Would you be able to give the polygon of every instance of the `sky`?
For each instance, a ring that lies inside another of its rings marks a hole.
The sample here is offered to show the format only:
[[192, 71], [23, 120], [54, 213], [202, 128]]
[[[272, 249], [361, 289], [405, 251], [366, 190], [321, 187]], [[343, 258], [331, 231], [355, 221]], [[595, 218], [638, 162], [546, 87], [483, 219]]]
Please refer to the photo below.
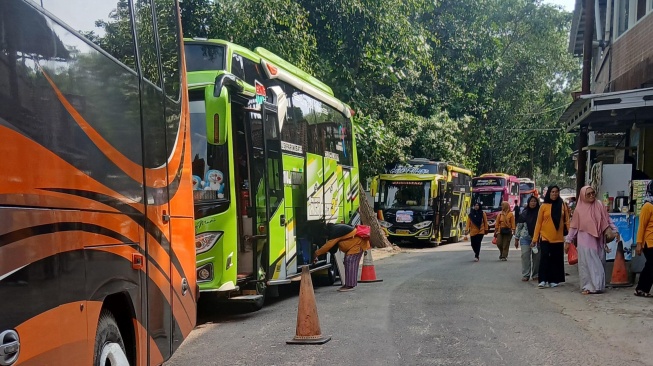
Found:
[[544, 3], [553, 4], [562, 6], [564, 10], [571, 12], [574, 10], [575, 0], [545, 0]]

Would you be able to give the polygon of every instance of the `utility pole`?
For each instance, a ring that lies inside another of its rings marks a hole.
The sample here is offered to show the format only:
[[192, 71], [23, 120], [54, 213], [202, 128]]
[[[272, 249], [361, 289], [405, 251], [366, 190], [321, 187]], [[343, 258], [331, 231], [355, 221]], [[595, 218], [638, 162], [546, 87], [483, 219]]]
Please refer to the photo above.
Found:
[[[585, 0], [585, 20], [584, 39], [583, 58], [582, 81], [582, 88], [581, 95], [591, 94], [591, 65], [593, 49], [594, 27], [594, 22], [595, 0]], [[588, 128], [581, 126], [579, 133], [578, 146], [578, 152], [576, 182], [576, 188], [577, 194], [585, 184], [587, 165], [587, 152], [583, 150], [587, 145], [588, 141]]]

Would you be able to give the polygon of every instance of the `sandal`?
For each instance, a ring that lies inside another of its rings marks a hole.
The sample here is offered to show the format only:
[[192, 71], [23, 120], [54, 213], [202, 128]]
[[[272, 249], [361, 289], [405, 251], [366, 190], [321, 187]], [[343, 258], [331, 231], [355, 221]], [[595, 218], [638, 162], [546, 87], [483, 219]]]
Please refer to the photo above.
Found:
[[642, 297], [653, 297], [653, 295], [649, 293], [640, 290], [636, 290], [634, 294], [635, 296]]
[[581, 292], [582, 295], [588, 295], [593, 293], [588, 290], [584, 290], [582, 291]]
[[529, 281], [529, 277], [522, 277], [522, 281], [525, 282]]

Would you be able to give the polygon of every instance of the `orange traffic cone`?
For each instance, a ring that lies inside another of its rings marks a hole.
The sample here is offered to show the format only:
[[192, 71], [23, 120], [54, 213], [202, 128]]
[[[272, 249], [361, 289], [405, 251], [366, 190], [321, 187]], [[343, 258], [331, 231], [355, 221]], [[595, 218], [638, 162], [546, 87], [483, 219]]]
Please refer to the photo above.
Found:
[[628, 278], [622, 246], [621, 240], [618, 244], [615, 258], [613, 268], [610, 285], [611, 287], [633, 286], [628, 279]]
[[297, 320], [295, 337], [291, 340], [286, 342], [288, 344], [323, 344], [331, 340], [331, 336], [326, 337], [322, 335], [320, 327], [312, 281], [308, 266], [304, 266], [302, 269]]
[[372, 254], [371, 250], [366, 250], [364, 254], [363, 265], [360, 280], [357, 282], [365, 283], [376, 282], [380, 282], [384, 280], [380, 279], [377, 279], [373, 263]]

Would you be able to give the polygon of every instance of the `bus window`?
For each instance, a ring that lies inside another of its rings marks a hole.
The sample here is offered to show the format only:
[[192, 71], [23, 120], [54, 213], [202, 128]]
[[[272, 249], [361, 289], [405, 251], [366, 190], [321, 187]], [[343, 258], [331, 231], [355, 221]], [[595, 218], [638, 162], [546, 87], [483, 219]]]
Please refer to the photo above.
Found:
[[[98, 46], [132, 70], [136, 70], [133, 35], [130, 30], [131, 26], [129, 3], [121, 1], [79, 0], [56, 0], [41, 2], [41, 6], [62, 20]], [[127, 27], [125, 32], [118, 32], [119, 27], [122, 23], [126, 23]], [[98, 19], [98, 14], [109, 14], [108, 19]], [[79, 15], [84, 14], [95, 14], [94, 18]]]
[[225, 70], [225, 50], [222, 45], [204, 44], [190, 44], [186, 43], [184, 47], [186, 60], [187, 71], [191, 72], [194, 71], [217, 70]]
[[[179, 34], [170, 31], [177, 27], [178, 17], [174, 0], [153, 0], [155, 4], [156, 17], [157, 21], [157, 29], [159, 37], [160, 53], [164, 90], [167, 98], [173, 101], [179, 101], [181, 97], [181, 68], [179, 55], [181, 51], [179, 47], [180, 43]], [[179, 115], [181, 110], [178, 105], [174, 106], [167, 105], [166, 109], [174, 108], [172, 114]], [[177, 126], [172, 126], [175, 132]], [[169, 143], [174, 142], [169, 140]]]
[[212, 145], [207, 143], [206, 138], [205, 105], [203, 93], [191, 94], [190, 108], [191, 130], [192, 165], [194, 198], [196, 202], [209, 201], [229, 198], [228, 155], [228, 145]]
[[143, 1], [135, 4], [135, 12], [134, 16], [136, 32], [139, 46], [140, 67], [144, 78], [148, 80], [154, 85], [160, 87], [161, 80], [158, 66], [158, 55], [155, 37], [152, 31], [153, 27], [152, 18], [152, 9], [149, 1]]
[[240, 55], [236, 53], [233, 53], [232, 60], [232, 73], [246, 82], [251, 85], [255, 85], [255, 81], [262, 82], [264, 80], [260, 64], [255, 62], [248, 58]]
[[460, 210], [459, 209], [459, 207], [461, 199], [461, 194], [459, 193], [454, 192], [451, 197], [451, 205], [452, 209]]
[[381, 189], [381, 196], [380, 209], [402, 209], [425, 210], [429, 209], [430, 190], [431, 182], [423, 181], [383, 181]]
[[519, 184], [517, 183], [511, 183], [511, 195], [518, 196], [519, 194]]
[[480, 202], [482, 209], [492, 212], [501, 210], [502, 195], [502, 191], [497, 191], [493, 192], [472, 192], [472, 203]]

